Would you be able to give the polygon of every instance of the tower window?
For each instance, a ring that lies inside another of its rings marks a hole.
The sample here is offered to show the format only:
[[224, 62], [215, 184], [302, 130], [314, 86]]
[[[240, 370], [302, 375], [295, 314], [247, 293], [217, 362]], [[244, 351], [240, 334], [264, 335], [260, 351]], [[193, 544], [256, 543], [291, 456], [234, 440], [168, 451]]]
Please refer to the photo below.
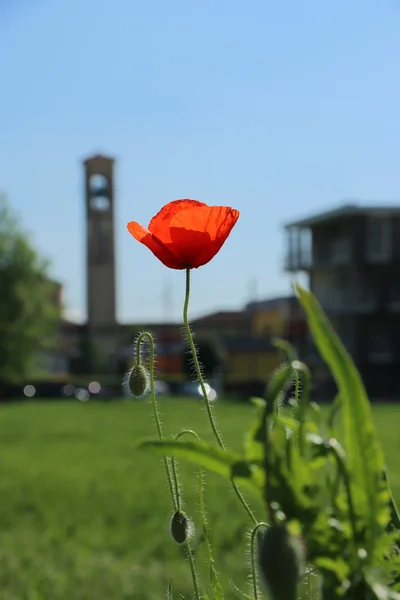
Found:
[[109, 210], [110, 206], [110, 200], [107, 196], [103, 195], [98, 195], [100, 196], [92, 196], [90, 199], [90, 206], [92, 210], [99, 211], [105, 211]]
[[90, 177], [89, 184], [90, 190], [92, 194], [98, 195], [102, 195], [108, 192], [109, 184], [107, 177], [101, 174], [95, 174]]

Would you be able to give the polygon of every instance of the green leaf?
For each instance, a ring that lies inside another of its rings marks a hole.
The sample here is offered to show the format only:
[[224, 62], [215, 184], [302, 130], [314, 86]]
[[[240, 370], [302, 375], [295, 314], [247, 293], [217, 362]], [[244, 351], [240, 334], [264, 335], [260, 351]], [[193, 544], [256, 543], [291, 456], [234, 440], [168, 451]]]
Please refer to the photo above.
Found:
[[264, 398], [256, 397], [251, 397], [250, 399], [250, 403], [259, 408], [264, 408], [266, 401]]
[[273, 345], [278, 348], [282, 351], [285, 357], [286, 361], [290, 363], [297, 360], [297, 352], [294, 346], [285, 340], [278, 338], [274, 338], [272, 341]]
[[299, 284], [295, 288], [302, 306], [306, 313], [309, 326], [320, 354], [329, 368], [336, 382], [341, 400], [343, 420], [343, 436], [350, 476], [352, 491], [359, 516], [364, 522], [361, 527], [365, 526], [368, 548], [369, 552], [373, 549], [375, 537], [379, 529], [378, 525], [382, 510], [382, 504], [379, 499], [382, 488], [379, 484], [384, 466], [383, 454], [377, 440], [372, 415], [371, 407], [362, 381], [353, 361], [336, 334], [320, 305], [312, 293], [304, 289]]
[[296, 433], [298, 431], [300, 424], [297, 420], [290, 417], [286, 417], [281, 415], [274, 415], [272, 422], [278, 424], [286, 430], [288, 430], [292, 433]]
[[173, 600], [172, 589], [172, 579], [171, 579], [168, 587], [167, 594], [167, 600]]
[[309, 442], [313, 445], [319, 448], [321, 455], [325, 455], [333, 451], [343, 462], [345, 458], [345, 454], [344, 450], [338, 441], [334, 438], [324, 438], [318, 434], [313, 433], [309, 433], [306, 437]]
[[254, 600], [254, 598], [248, 594], [245, 593], [238, 588], [231, 579], [229, 581], [231, 589], [232, 589], [236, 597], [245, 600]]
[[244, 447], [246, 459], [250, 461], [262, 461], [264, 457], [264, 443], [266, 434], [265, 431], [266, 426], [265, 411], [266, 403], [265, 399], [253, 398], [251, 400], [256, 407], [257, 411], [257, 417], [254, 423], [250, 428], [250, 430], [246, 433]]
[[146, 441], [139, 444], [138, 448], [146, 450], [166, 456], [184, 459], [206, 468], [225, 477], [230, 479], [234, 478], [248, 487], [255, 488], [259, 491], [259, 485], [256, 477], [253, 473], [254, 467], [230, 451], [223, 450], [213, 445], [199, 441], [186, 441], [166, 440], [164, 441]]
[[335, 574], [340, 581], [344, 581], [348, 575], [348, 566], [345, 560], [339, 556], [335, 557], [334, 559], [326, 556], [320, 556], [314, 560], [314, 566], [320, 569], [325, 571], [329, 571]]
[[335, 420], [340, 411], [342, 407], [341, 399], [339, 393], [336, 397], [329, 410], [329, 414], [327, 420], [327, 425], [328, 429], [332, 434], [334, 430], [334, 428]]
[[[389, 483], [386, 470], [384, 470], [382, 476], [387, 486], [390, 495], [389, 500], [389, 504], [391, 516], [391, 527], [396, 529], [400, 531], [400, 518], [398, 510], [391, 491], [391, 487]], [[399, 545], [400, 543], [400, 537], [399, 539]]]

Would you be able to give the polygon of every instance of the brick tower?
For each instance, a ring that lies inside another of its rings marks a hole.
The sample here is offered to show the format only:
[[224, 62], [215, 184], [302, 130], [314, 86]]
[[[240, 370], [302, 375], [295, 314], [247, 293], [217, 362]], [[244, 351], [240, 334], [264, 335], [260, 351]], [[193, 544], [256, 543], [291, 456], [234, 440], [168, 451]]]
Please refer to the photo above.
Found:
[[101, 345], [103, 351], [107, 356], [107, 360], [112, 360], [112, 356], [115, 352], [115, 338], [117, 329], [116, 314], [116, 287], [115, 264], [114, 219], [114, 159], [100, 155], [95, 155], [84, 160], [85, 186], [86, 236], [87, 333], [90, 339]]

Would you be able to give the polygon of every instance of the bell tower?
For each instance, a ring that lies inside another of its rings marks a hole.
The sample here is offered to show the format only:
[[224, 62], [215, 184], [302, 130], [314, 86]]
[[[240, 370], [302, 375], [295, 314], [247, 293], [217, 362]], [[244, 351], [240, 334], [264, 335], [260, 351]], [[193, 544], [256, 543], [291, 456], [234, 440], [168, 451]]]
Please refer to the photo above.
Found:
[[116, 289], [115, 266], [114, 219], [114, 158], [99, 155], [95, 155], [84, 160], [85, 182], [86, 238], [87, 323], [88, 328], [94, 335], [104, 333], [108, 330], [115, 329], [116, 323]]

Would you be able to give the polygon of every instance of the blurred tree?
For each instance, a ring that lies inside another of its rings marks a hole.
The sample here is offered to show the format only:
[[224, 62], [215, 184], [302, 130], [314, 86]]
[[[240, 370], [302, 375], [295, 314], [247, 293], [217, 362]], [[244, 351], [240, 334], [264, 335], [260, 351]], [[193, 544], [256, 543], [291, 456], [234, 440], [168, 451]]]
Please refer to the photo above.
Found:
[[0, 196], [0, 396], [2, 386], [23, 381], [27, 378], [37, 374], [37, 360], [41, 353], [48, 351], [57, 344], [58, 340], [61, 308], [55, 297], [55, 285], [47, 276], [48, 262], [41, 257], [33, 247], [27, 234], [21, 228], [18, 220], [9, 207], [5, 198]]

